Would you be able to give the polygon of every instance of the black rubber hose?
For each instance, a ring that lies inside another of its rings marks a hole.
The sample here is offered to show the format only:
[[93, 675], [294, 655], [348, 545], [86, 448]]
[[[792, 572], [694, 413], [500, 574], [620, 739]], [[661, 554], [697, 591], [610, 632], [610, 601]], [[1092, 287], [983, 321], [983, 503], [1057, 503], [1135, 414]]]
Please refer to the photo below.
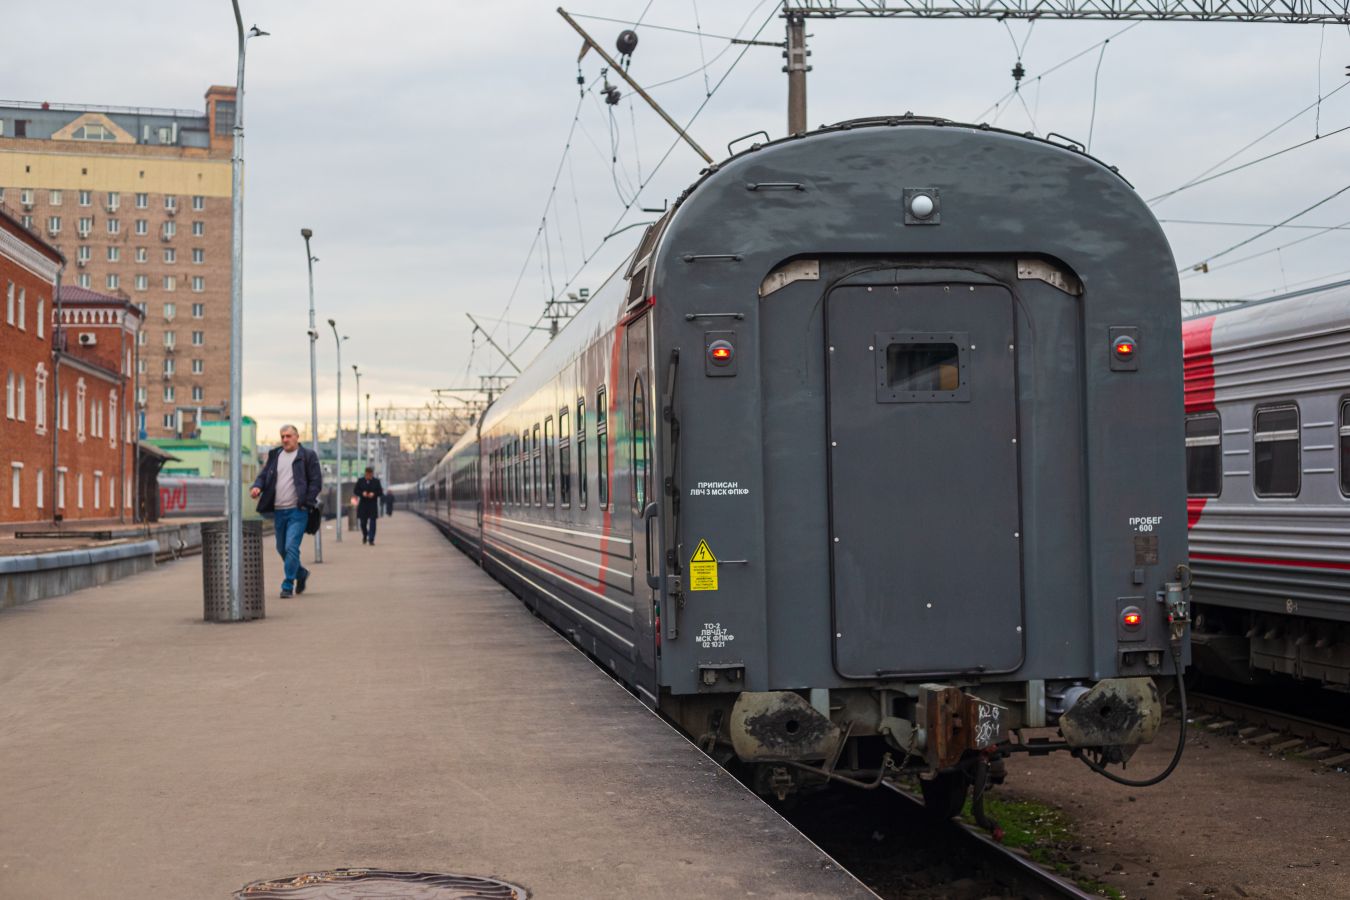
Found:
[[1180, 658], [1180, 646], [1174, 646], [1172, 650], [1180, 711], [1179, 737], [1173, 757], [1165, 769], [1154, 777], [1144, 780], [1132, 780], [1117, 775], [1109, 771], [1103, 766], [1083, 756], [1078, 756], [1091, 770], [1113, 782], [1126, 786], [1140, 788], [1153, 786], [1165, 780], [1175, 769], [1181, 760], [1185, 746], [1188, 716], [1186, 695]]

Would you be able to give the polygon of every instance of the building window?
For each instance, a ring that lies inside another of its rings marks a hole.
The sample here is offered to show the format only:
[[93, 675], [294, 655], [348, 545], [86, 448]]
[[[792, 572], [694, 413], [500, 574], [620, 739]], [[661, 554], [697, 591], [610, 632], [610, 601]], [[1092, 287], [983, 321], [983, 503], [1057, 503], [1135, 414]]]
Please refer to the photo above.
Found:
[[21, 224], [24, 229], [31, 230], [33, 229], [33, 217], [30, 215], [23, 215], [21, 218]]
[[79, 509], [84, 509], [84, 476], [82, 472], [77, 475], [77, 505]]
[[118, 274], [114, 273], [111, 273], [106, 276], [106, 285], [109, 290], [117, 290], [120, 284], [120, 279]]
[[195, 264], [200, 264], [204, 263], [204, 249], [200, 248], [192, 248], [192, 262]]
[[123, 507], [129, 509], [131, 506], [131, 496], [130, 477], [124, 478], [123, 487]]
[[49, 204], [53, 206], [58, 206], [62, 205], [63, 199], [63, 195], [61, 190], [51, 190], [49, 193]]
[[78, 247], [77, 254], [77, 260], [81, 262], [88, 262], [91, 258], [91, 248], [87, 245], [82, 245]]
[[171, 302], [167, 302], [163, 304], [163, 314], [166, 321], [173, 321], [176, 317], [176, 304]]
[[175, 389], [173, 385], [166, 385], [163, 389], [162, 396], [164, 401], [171, 402], [175, 400]]
[[60, 467], [57, 469], [56, 486], [56, 507], [59, 509], [64, 509], [66, 505], [66, 477], [67, 471], [66, 467]]
[[138, 263], [143, 263], [148, 262], [148, 250], [144, 247], [137, 247], [135, 253], [135, 261]]
[[139, 209], [144, 209], [148, 208], [148, 193], [138, 192], [135, 196], [135, 206]]
[[172, 238], [176, 233], [176, 223], [172, 221], [166, 221], [163, 225], [163, 236], [166, 238]]
[[193, 221], [192, 224], [191, 235], [197, 237], [204, 236], [204, 221]]
[[137, 390], [137, 404], [143, 407], [147, 403], [148, 395], [147, 388], [143, 387], [139, 387]]
[[107, 261], [114, 262], [120, 261], [120, 247], [116, 246], [109, 246], [106, 248], [107, 252]]
[[141, 236], [148, 235], [148, 220], [144, 219], [136, 219], [134, 222], [134, 233]]
[[165, 374], [172, 375], [175, 371], [175, 359], [171, 357], [163, 359], [163, 371]]
[[193, 374], [204, 374], [204, 361], [201, 359], [193, 359], [191, 362], [191, 370]]
[[78, 286], [88, 289], [91, 288], [91, 275], [88, 273], [80, 273], [77, 277], [77, 282]]
[[86, 237], [92, 233], [93, 217], [79, 217], [77, 225], [77, 230], [80, 236]]
[[60, 421], [60, 429], [69, 431], [69, 391], [62, 392], [60, 411], [59, 417]]
[[192, 401], [199, 402], [204, 399], [204, 391], [202, 387], [198, 386], [192, 386]]
[[144, 357], [137, 360], [136, 366], [138, 374], [145, 374], [148, 370], [148, 361]]
[[10, 325], [15, 325], [16, 299], [16, 285], [11, 281], [7, 282], [6, 297], [6, 322]]
[[204, 331], [192, 331], [192, 346], [204, 346]]
[[17, 406], [17, 413], [16, 417], [18, 421], [26, 421], [26, 380], [24, 375], [21, 374], [17, 376], [16, 394]]
[[137, 341], [139, 346], [148, 346], [148, 332], [142, 330], [137, 333]]
[[59, 234], [61, 230], [61, 216], [50, 216], [48, 223], [48, 231], [52, 234]]
[[26, 330], [26, 287], [19, 287], [17, 294], [17, 326], [19, 330]]
[[193, 276], [191, 283], [193, 292], [204, 292], [204, 277], [200, 276]]
[[1258, 409], [1255, 415], [1254, 444], [1254, 486], [1258, 497], [1293, 497], [1298, 495], [1300, 486], [1300, 433], [1298, 407], [1292, 403]]
[[205, 206], [205, 198], [201, 195], [194, 195], [192, 198], [192, 209], [198, 211], [204, 210]]
[[35, 376], [35, 429], [38, 434], [45, 434], [47, 422], [46, 412], [47, 396], [47, 373], [45, 365], [41, 362], [36, 365]]
[[15, 461], [11, 463], [11, 504], [13, 508], [17, 509], [21, 507], [21, 476], [23, 463]]
[[235, 121], [235, 101], [218, 100], [215, 105], [215, 134], [223, 136], [232, 135]]
[[31, 207], [34, 203], [34, 193], [32, 189], [21, 189], [20, 194], [20, 200], [22, 205], [26, 207]]
[[163, 334], [163, 343], [165, 347], [172, 347], [176, 346], [175, 333], [174, 331], [165, 331]]
[[71, 133], [71, 139], [87, 141], [115, 141], [116, 137], [114, 133], [101, 123], [85, 123]]
[[88, 190], [80, 190], [78, 193], [78, 204], [82, 207], [88, 207], [92, 205], [92, 193]]
[[44, 476], [45, 474], [43, 468], [36, 471], [35, 485], [36, 503], [36, 508], [43, 509], [45, 504], [45, 480]]
[[106, 221], [106, 229], [108, 234], [118, 234], [120, 230], [120, 220], [110, 216]]
[[176, 287], [176, 280], [175, 276], [167, 275], [163, 279], [163, 290], [170, 292], [174, 291]]
[[109, 392], [107, 407], [107, 412], [106, 421], [108, 425], [108, 434], [110, 446], [115, 447], [117, 443], [117, 430], [116, 426], [117, 418], [117, 392], [114, 390]]
[[93, 473], [93, 507], [96, 511], [99, 508], [101, 500], [102, 474], [99, 470]]
[[167, 264], [172, 264], [176, 263], [176, 248], [164, 248], [163, 253], [163, 261]]
[[162, 418], [162, 426], [166, 429], [176, 429], [176, 415], [173, 413], [165, 413]]
[[6, 417], [12, 420], [16, 418], [16, 381], [15, 374], [12, 370], [7, 373], [6, 380]]
[[86, 428], [86, 401], [87, 387], [84, 379], [80, 378], [77, 382], [76, 389], [76, 428], [77, 440], [84, 441]]
[[109, 211], [116, 211], [120, 206], [120, 194], [117, 192], [108, 192], [106, 196], [106, 206]]
[[192, 317], [195, 319], [200, 319], [204, 318], [204, 303], [192, 303]]
[[148, 276], [143, 274], [139, 274], [135, 276], [135, 289], [138, 291], [144, 291], [148, 290]]
[[175, 195], [164, 195], [164, 208], [167, 210], [176, 210], [177, 206], [177, 199]]
[[36, 329], [38, 339], [45, 338], [46, 325], [45, 298], [39, 298], [37, 306]]

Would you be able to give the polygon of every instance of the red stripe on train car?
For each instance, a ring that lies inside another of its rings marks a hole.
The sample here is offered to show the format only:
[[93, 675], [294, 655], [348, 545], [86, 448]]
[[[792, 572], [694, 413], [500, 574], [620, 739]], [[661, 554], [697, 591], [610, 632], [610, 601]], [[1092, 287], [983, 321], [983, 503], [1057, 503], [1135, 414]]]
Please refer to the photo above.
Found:
[[[1216, 317], [1209, 317], [1183, 322], [1184, 405], [1186, 414], [1213, 410], [1215, 401], [1215, 384], [1212, 339]], [[1208, 499], [1203, 497], [1193, 497], [1187, 499], [1188, 530], [1194, 527], [1201, 517]]]
[[1284, 567], [1322, 569], [1345, 571], [1350, 571], [1350, 563], [1329, 561], [1282, 559], [1236, 555], [1191, 552], [1191, 559], [1221, 562], [1229, 562]]

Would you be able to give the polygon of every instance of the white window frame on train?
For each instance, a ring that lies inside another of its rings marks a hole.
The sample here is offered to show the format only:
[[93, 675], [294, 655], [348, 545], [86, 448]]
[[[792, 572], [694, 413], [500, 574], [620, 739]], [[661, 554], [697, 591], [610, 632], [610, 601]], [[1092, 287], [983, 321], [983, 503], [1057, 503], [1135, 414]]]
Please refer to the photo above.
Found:
[[[1217, 497], [1221, 495], [1224, 473], [1222, 446], [1222, 416], [1217, 410], [1211, 410], [1192, 414], [1186, 416], [1186, 434], [1185, 438], [1187, 482], [1187, 495], [1194, 497]], [[1215, 460], [1212, 490], [1194, 490], [1191, 481], [1193, 454], [1212, 447]], [[1213, 434], [1191, 435], [1191, 423], [1212, 419], [1215, 425]]]
[[579, 397], [576, 402], [576, 437], [577, 459], [577, 485], [578, 509], [586, 510], [588, 503], [587, 478], [586, 437], [586, 402], [584, 397]]
[[640, 514], [645, 508], [648, 496], [648, 473], [650, 460], [646, 400], [646, 388], [644, 380], [640, 374], [634, 377], [631, 399], [630, 467], [632, 486], [631, 492], [634, 510]]
[[545, 416], [543, 427], [543, 459], [544, 489], [546, 504], [549, 508], [554, 508], [556, 498], [555, 469], [555, 453], [556, 447], [553, 416]]
[[[1281, 402], [1257, 407], [1253, 415], [1252, 485], [1255, 496], [1262, 498], [1293, 498], [1299, 495], [1301, 488], [1301, 419], [1299, 407], [1296, 402]], [[1267, 490], [1262, 490], [1259, 457], [1262, 444], [1272, 444], [1292, 442], [1294, 447], [1293, 471], [1295, 482], [1292, 492]], [[1294, 428], [1262, 431], [1260, 423], [1263, 415], [1292, 410], [1294, 417]]]
[[532, 477], [534, 488], [534, 506], [543, 507], [543, 492], [541, 461], [541, 444], [540, 439], [541, 427], [539, 423], [533, 424], [531, 451]]
[[601, 385], [596, 392], [596, 417], [599, 509], [609, 510], [610, 492], [609, 488], [610, 466], [608, 436], [607, 395], [607, 386]]
[[1339, 483], [1342, 496], [1350, 496], [1350, 397], [1343, 397], [1339, 404], [1339, 426], [1338, 431], [1339, 455]]
[[558, 477], [558, 504], [561, 509], [571, 509], [571, 440], [569, 408], [563, 407], [558, 410], [558, 457], [557, 461]]

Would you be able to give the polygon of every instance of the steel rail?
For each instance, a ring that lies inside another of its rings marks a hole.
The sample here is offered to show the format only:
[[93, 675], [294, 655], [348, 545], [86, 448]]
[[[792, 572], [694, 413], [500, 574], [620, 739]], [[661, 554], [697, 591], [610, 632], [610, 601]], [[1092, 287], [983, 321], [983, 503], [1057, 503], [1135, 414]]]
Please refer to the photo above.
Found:
[[1313, 719], [1284, 713], [1264, 707], [1207, 694], [1198, 694], [1193, 692], [1189, 694], [1194, 712], [1202, 712], [1234, 720], [1234, 724], [1257, 725], [1273, 731], [1285, 732], [1293, 736], [1344, 750], [1350, 750], [1350, 729]]
[[[999, 873], [1013, 882], [1010, 887], [1030, 897], [1069, 898], [1073, 900], [1099, 900], [1098, 895], [1086, 891], [1070, 880], [1050, 870], [1033, 860], [994, 840], [982, 830], [955, 819], [934, 823], [938, 827], [947, 827], [971, 848], [973, 852], [989, 860]], [[920, 808], [922, 814], [929, 815], [920, 797], [891, 781], [883, 783], [898, 796]]]

